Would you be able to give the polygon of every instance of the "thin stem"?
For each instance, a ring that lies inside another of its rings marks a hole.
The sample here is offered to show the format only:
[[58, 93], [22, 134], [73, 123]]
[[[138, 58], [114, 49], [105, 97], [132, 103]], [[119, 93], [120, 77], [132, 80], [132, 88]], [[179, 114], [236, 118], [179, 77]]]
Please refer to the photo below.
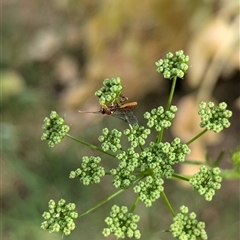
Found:
[[177, 78], [178, 77], [174, 77], [172, 83], [172, 85], [168, 100], [167, 104], [166, 111], [168, 111], [171, 105], [172, 100], [175, 89]]
[[162, 193], [163, 198], [165, 202], [173, 217], [175, 216], [175, 213], [166, 195], [164, 191]]
[[185, 181], [189, 181], [189, 177], [184, 176], [177, 174], [173, 174], [172, 176], [177, 179], [180, 179]]
[[157, 140], [157, 143], [160, 143], [162, 141], [164, 130], [164, 129], [163, 127], [159, 133]]
[[[174, 77], [172, 81], [171, 91], [170, 92], [167, 104], [165, 111], [168, 111], [170, 108], [172, 102], [173, 96], [175, 89], [177, 78], [178, 77]], [[161, 142], [163, 137], [164, 129], [163, 127], [159, 133], [157, 140], [157, 143]]]
[[143, 150], [143, 148], [140, 144], [139, 147], [142, 152]]
[[213, 166], [219, 166], [220, 161], [223, 159], [224, 151], [221, 151], [217, 157], [213, 164]]
[[204, 134], [209, 130], [205, 129], [197, 135], [186, 143], [188, 145], [189, 145], [194, 141]]
[[82, 140], [76, 138], [68, 134], [66, 134], [66, 136], [73, 140], [74, 140], [93, 149], [103, 153], [107, 155], [111, 156], [115, 158], [116, 156], [114, 154], [107, 152], [106, 152], [100, 148], [96, 146]]
[[132, 213], [133, 213], [137, 205], [139, 200], [139, 196], [137, 196], [130, 211]]
[[185, 160], [185, 161], [180, 163], [184, 164], [197, 165], [209, 165], [205, 162], [198, 161], [192, 160]]
[[[130, 185], [128, 188], [124, 189], [120, 189], [120, 190], [116, 192], [104, 199], [96, 205], [85, 212], [81, 214], [78, 216], [79, 218], [93, 211], [115, 197], [130, 187]], [[141, 177], [137, 179], [131, 184], [134, 184], [141, 180], [141, 179], [145, 177]], [[137, 201], [134, 202], [137, 204]]]
[[104, 199], [96, 205], [85, 212], [81, 214], [78, 216], [79, 218], [93, 211], [99, 207], [106, 203], [110, 200], [112, 199], [122, 192], [126, 190], [127, 189], [120, 189], [120, 190], [116, 192]]

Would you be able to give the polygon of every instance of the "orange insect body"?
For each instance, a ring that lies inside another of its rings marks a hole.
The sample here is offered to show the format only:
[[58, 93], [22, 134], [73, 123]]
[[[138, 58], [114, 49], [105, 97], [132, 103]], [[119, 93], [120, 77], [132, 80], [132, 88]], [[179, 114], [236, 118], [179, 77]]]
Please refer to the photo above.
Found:
[[[137, 122], [137, 119], [133, 114], [131, 110], [137, 106], [137, 102], [132, 102], [128, 103], [125, 103], [121, 105], [120, 105], [117, 103], [113, 104], [109, 106], [105, 105], [102, 105], [100, 110], [98, 111], [92, 112], [82, 111], [78, 110], [79, 113], [99, 113], [113, 116], [121, 119], [127, 122], [131, 122], [134, 124], [138, 123]], [[122, 103], [128, 100], [128, 98], [121, 96], [120, 102]], [[114, 113], [116, 112], [122, 112], [124, 116], [120, 116]], [[132, 120], [129, 119], [131, 118]], [[127, 115], [127, 119], [126, 117]]]
[[117, 110], [124, 111], [128, 111], [136, 107], [137, 106], [137, 102], [129, 102], [131, 103], [126, 103], [122, 105], [117, 107]]
[[129, 111], [137, 106], [137, 102], [129, 102], [131, 103], [126, 103], [122, 105], [119, 106], [118, 104], [107, 106], [102, 106], [102, 109], [101, 107], [100, 111], [91, 112], [83, 111], [78, 110], [78, 112], [83, 113], [100, 113], [108, 115], [114, 114], [113, 113], [118, 110], [120, 111], [124, 111], [123, 112]]

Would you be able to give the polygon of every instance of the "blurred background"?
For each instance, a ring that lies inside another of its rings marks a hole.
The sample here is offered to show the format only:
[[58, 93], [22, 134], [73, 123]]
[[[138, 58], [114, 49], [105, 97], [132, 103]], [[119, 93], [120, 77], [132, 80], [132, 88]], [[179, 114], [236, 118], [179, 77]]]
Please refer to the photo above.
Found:
[[[93, 144], [99, 144], [97, 139], [103, 127], [122, 129], [127, 127], [125, 123], [114, 118], [93, 114], [79, 114], [77, 110], [99, 111], [99, 103], [94, 94], [101, 86], [104, 78], [120, 77], [124, 86], [123, 94], [131, 101], [138, 101], [138, 107], [134, 112], [141, 124], [147, 124], [141, 114], [161, 105], [165, 106], [172, 82], [163, 79], [156, 71], [155, 62], [170, 51], [174, 52], [181, 49], [190, 56], [190, 67], [186, 77], [178, 81], [173, 102], [179, 109], [171, 131], [165, 133], [165, 141], [179, 135], [185, 142], [200, 132], [197, 106], [200, 101], [226, 102], [233, 114], [231, 127], [220, 134], [208, 134], [192, 146], [191, 160], [205, 160], [207, 153], [210, 160], [214, 160], [221, 150], [225, 151], [221, 165], [223, 169], [231, 168], [231, 154], [239, 145], [240, 128], [239, 124], [240, 94], [239, 71], [240, 67], [239, 54], [239, 0], [153, 0], [149, 1], [71, 0], [2, 0], [2, 24], [1, 85], [2, 89], [1, 120], [2, 151], [1, 158], [1, 207], [2, 222], [1, 237], [5, 240], [19, 240], [60, 239], [61, 235], [48, 233], [40, 229], [43, 211], [47, 210], [48, 199], [58, 200], [62, 198], [75, 203], [80, 214], [116, 190], [110, 184], [111, 179], [105, 176], [100, 185], [84, 187], [76, 179], [71, 181], [68, 177], [70, 172], [78, 167], [84, 154], [98, 156], [98, 153], [66, 138], [63, 142], [54, 148], [49, 148], [46, 142], [41, 141], [43, 119], [54, 109], [62, 116], [71, 127], [70, 134]], [[239, 238], [239, 182], [235, 180], [225, 180], [211, 203], [206, 202], [196, 192], [192, 192], [186, 185], [179, 185], [170, 181], [164, 186], [175, 211], [183, 204], [188, 205], [191, 211], [195, 211], [200, 219], [207, 223], [206, 229], [211, 240], [234, 239]], [[100, 232], [105, 227], [104, 220], [114, 202], [131, 207], [134, 196], [129, 190], [92, 213], [77, 220], [77, 227], [68, 239], [104, 239]], [[141, 203], [135, 211], [141, 216], [140, 227], [142, 238], [151, 240], [172, 239], [171, 235], [162, 231], [167, 229], [171, 221], [171, 217], [163, 201], [160, 199], [148, 210]], [[186, 174], [193, 174], [198, 169], [186, 166], [175, 170]], [[103, 164], [109, 168], [111, 158], [103, 156]]]

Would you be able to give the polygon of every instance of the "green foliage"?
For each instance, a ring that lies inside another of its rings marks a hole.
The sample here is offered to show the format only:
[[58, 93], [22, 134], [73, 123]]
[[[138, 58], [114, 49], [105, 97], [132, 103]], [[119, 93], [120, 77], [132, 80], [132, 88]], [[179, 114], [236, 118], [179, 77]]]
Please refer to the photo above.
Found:
[[[211, 102], [207, 103], [203, 102], [200, 105], [201, 126], [205, 129], [186, 143], [182, 143], [181, 139], [177, 137], [170, 142], [163, 142], [164, 129], [169, 128], [177, 110], [176, 106], [171, 105], [172, 99], [177, 78], [183, 78], [188, 66], [189, 57], [184, 55], [183, 51], [178, 51], [175, 55], [169, 52], [165, 59], [156, 62], [158, 72], [163, 73], [164, 78], [172, 79], [172, 86], [167, 105], [165, 109], [161, 106], [145, 113], [144, 117], [147, 121], [147, 127], [129, 124], [129, 128], [121, 132], [116, 129], [111, 130], [107, 128], [102, 129], [102, 133], [98, 138], [101, 144], [101, 148], [75, 138], [67, 134], [69, 127], [65, 124], [63, 119], [58, 116], [56, 112], [52, 112], [49, 118], [45, 118], [43, 128], [46, 132], [42, 135], [42, 140], [49, 140], [49, 147], [61, 141], [65, 135], [106, 155], [113, 157], [118, 165], [107, 172], [101, 165], [101, 157], [87, 156], [82, 157], [81, 166], [74, 171], [70, 172], [70, 179], [78, 177], [83, 186], [98, 182], [106, 175], [112, 176], [112, 183], [117, 191], [87, 211], [79, 215], [80, 218], [91, 212], [119, 194], [131, 187], [136, 197], [130, 212], [126, 206], [121, 207], [114, 205], [110, 214], [105, 220], [108, 227], [103, 229], [104, 237], [114, 234], [117, 238], [134, 237], [138, 239], [142, 236], [137, 225], [140, 217], [134, 213], [139, 201], [143, 202], [147, 208], [162, 196], [170, 212], [173, 216], [173, 222], [168, 230], [176, 239], [207, 239], [204, 223], [197, 220], [194, 212], [187, 215], [189, 209], [183, 205], [180, 209], [180, 213], [176, 214], [164, 190], [164, 179], [176, 179], [186, 181], [208, 201], [212, 200], [216, 190], [220, 189], [222, 180], [220, 167], [201, 166], [200, 171], [191, 177], [175, 173], [175, 165], [185, 162], [187, 156], [191, 151], [189, 145], [207, 131], [212, 130], [217, 133], [230, 126], [229, 119], [233, 113], [226, 109], [227, 105], [223, 102], [216, 106]], [[49, 211], [43, 214], [45, 220], [42, 225], [42, 229], [47, 229], [51, 232], [61, 231], [65, 236], [76, 227], [72, 219], [78, 216], [74, 212], [75, 204], [71, 212], [63, 199], [56, 205], [52, 199], [49, 203]], [[120, 78], [104, 79], [103, 87], [94, 94], [99, 98], [100, 108], [111, 109], [108, 114], [114, 114], [116, 107], [121, 107], [128, 98], [122, 95], [122, 87]], [[150, 134], [156, 132], [156, 141], [147, 141]], [[129, 146], [124, 148], [123, 143], [124, 137]], [[128, 109], [124, 109], [122, 113], [127, 113]], [[240, 162], [235, 159], [236, 165]]]
[[235, 171], [240, 174], [240, 150], [236, 150], [232, 155], [232, 161], [234, 165]]

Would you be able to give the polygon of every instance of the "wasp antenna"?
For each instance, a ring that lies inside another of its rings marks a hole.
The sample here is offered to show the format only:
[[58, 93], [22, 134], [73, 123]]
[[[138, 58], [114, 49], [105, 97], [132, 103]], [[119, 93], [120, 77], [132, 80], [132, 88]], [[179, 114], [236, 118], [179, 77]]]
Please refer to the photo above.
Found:
[[84, 111], [78, 110], [79, 113], [100, 113], [100, 111], [91, 112], [89, 111]]

